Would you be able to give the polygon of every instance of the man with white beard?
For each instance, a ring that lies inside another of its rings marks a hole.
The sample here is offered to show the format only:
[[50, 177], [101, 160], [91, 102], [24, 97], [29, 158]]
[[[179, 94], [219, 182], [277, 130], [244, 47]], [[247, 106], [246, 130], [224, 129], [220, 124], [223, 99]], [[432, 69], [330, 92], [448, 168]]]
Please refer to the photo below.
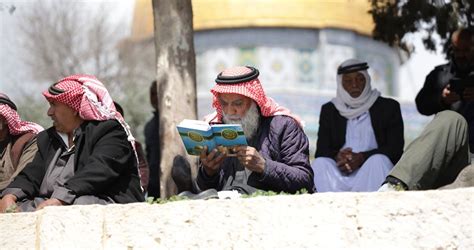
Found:
[[304, 133], [300, 119], [296, 116], [291, 114], [289, 110], [279, 105], [272, 99], [266, 96], [258, 78], [259, 71], [253, 67], [245, 66], [239, 66], [224, 70], [217, 76], [216, 85], [210, 90], [213, 95], [213, 107], [217, 110], [205, 118], [210, 123], [241, 123], [249, 145], [233, 147], [232, 152], [236, 157], [231, 156], [226, 152], [220, 153], [216, 148], [207, 154], [207, 149], [202, 151], [200, 158], [200, 164], [196, 184], [200, 191], [209, 189], [224, 190], [236, 190], [240, 193], [249, 194], [259, 190], [294, 193], [305, 188], [308, 192], [314, 192], [313, 173], [309, 161], [308, 139]]

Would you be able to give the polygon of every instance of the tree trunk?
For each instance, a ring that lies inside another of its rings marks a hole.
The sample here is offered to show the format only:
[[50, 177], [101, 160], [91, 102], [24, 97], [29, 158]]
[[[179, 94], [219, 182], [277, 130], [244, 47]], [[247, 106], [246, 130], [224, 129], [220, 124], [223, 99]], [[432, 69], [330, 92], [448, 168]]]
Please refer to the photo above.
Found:
[[153, 0], [155, 43], [157, 63], [157, 75], [158, 105], [160, 113], [161, 179], [160, 177], [161, 188], [161, 197], [167, 197], [176, 194], [177, 189], [171, 177], [171, 171], [174, 158], [180, 155], [185, 157], [191, 162], [187, 155], [177, 130], [176, 126], [183, 118], [192, 119], [196, 119], [197, 115], [195, 72], [195, 58], [193, 36], [193, 21], [191, 0], [181, 0], [177, 1], [161, 0]]

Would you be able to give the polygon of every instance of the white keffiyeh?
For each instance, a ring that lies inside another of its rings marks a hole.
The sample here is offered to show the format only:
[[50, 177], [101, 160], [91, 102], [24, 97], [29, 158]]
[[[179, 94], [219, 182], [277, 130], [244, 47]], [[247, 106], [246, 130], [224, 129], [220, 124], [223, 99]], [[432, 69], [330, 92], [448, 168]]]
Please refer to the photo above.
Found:
[[[366, 111], [368, 111], [380, 95], [380, 92], [376, 89], [372, 89], [371, 84], [371, 79], [366, 69], [365, 70], [357, 71], [364, 75], [366, 82], [365, 87], [361, 95], [355, 98], [351, 97], [349, 93], [346, 91], [342, 85], [342, 74], [337, 74], [337, 90], [336, 97], [331, 100], [331, 101], [342, 116], [348, 119], [356, 118]], [[342, 63], [340, 67], [345, 67], [351, 65], [364, 63], [356, 59], [349, 59]]]

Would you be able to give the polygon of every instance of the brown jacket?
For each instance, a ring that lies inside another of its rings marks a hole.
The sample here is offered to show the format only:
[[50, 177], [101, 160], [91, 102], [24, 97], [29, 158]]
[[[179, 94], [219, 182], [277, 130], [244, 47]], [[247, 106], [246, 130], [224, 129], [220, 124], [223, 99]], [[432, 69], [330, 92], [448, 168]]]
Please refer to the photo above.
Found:
[[10, 142], [2, 149], [0, 149], [0, 191], [7, 187], [10, 182], [18, 175], [28, 163], [32, 161], [37, 151], [36, 134], [32, 133], [26, 133], [19, 136], [13, 136], [9, 138]]

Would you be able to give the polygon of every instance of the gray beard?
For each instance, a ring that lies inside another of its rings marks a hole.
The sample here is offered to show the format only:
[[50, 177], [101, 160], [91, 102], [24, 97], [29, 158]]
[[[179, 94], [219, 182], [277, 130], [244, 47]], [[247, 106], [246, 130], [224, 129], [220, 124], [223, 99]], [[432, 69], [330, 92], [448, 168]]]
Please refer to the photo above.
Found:
[[248, 140], [252, 139], [255, 135], [259, 126], [260, 114], [258, 110], [257, 106], [255, 102], [252, 102], [251, 106], [250, 107], [247, 111], [244, 117], [240, 119], [229, 119], [229, 116], [224, 113], [223, 115], [223, 119], [224, 123], [229, 124], [241, 124], [245, 135], [247, 140]]

